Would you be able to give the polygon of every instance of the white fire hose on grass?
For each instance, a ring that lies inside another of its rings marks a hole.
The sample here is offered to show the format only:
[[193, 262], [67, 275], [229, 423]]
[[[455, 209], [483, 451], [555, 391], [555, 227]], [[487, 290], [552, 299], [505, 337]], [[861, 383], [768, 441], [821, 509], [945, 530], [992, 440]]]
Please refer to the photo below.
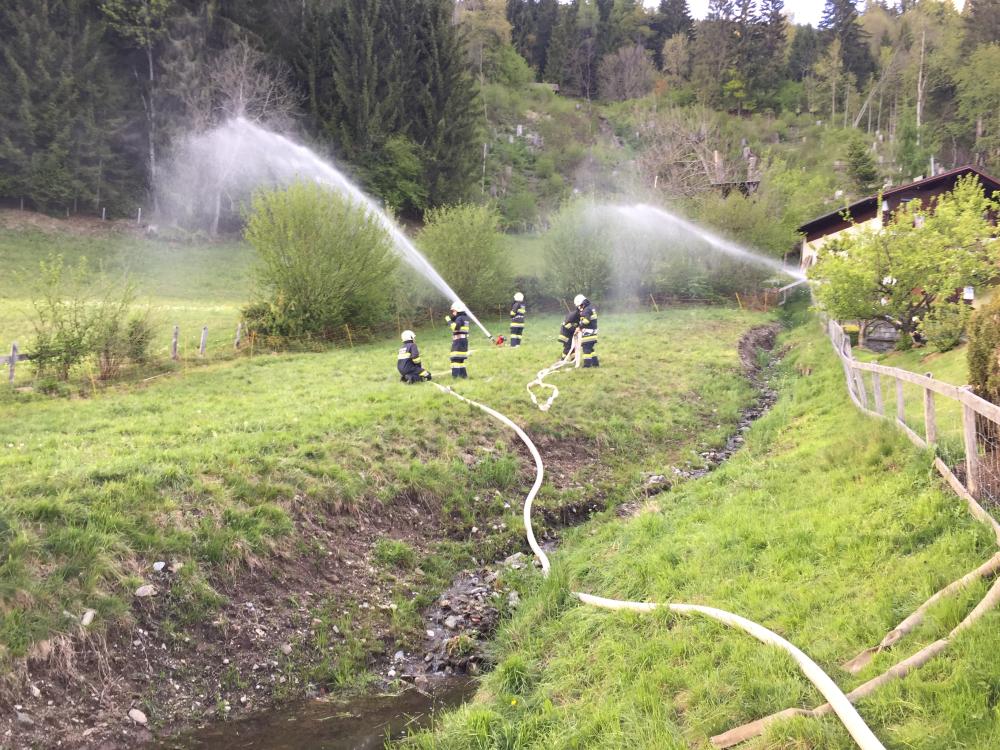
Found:
[[[573, 342], [570, 350], [563, 358], [552, 365], [539, 371], [535, 379], [528, 383], [526, 388], [532, 402], [543, 412], [548, 411], [552, 404], [559, 394], [558, 388], [554, 385], [544, 382], [544, 378], [565, 366], [574, 363], [576, 368], [580, 368], [581, 356], [581, 343], [582, 333], [578, 328], [574, 335]], [[550, 389], [551, 393], [544, 403], [539, 403], [532, 388], [537, 386]]]
[[[795, 661], [803, 673], [822, 694], [861, 750], [885, 750], [884, 746], [867, 725], [843, 692], [829, 676], [801, 650], [774, 632], [741, 616], [708, 606], [676, 603], [661, 604], [610, 599], [580, 592], [571, 593], [583, 603], [603, 609], [648, 612], [663, 607], [680, 614], [699, 614], [745, 631], [765, 644], [776, 646], [787, 652]], [[525, 499], [523, 513], [525, 532], [530, 548], [541, 564], [543, 576], [547, 577], [551, 571], [549, 559], [536, 540], [531, 523], [532, 504], [543, 482], [544, 468], [539, 451], [524, 430], [510, 419], [496, 410], [459, 394], [449, 387], [433, 382], [436, 387], [466, 403], [478, 408], [512, 429], [533, 456], [536, 474], [534, 482]], [[558, 393], [554, 386], [547, 386], [555, 392], [541, 409], [545, 412]], [[552, 372], [571, 361], [568, 357], [547, 370]], [[532, 384], [540, 383], [547, 371], [543, 369]]]

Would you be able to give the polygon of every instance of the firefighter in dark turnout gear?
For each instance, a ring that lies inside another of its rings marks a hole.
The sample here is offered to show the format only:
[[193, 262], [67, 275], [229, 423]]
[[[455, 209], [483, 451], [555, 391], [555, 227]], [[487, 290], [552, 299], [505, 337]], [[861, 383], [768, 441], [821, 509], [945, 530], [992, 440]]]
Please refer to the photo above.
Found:
[[525, 324], [526, 310], [523, 293], [517, 291], [514, 296], [510, 311], [511, 322], [510, 327], [510, 344], [511, 348], [520, 346]]
[[410, 385], [424, 380], [428, 381], [432, 379], [430, 372], [424, 368], [418, 348], [415, 342], [415, 334], [411, 330], [402, 331], [401, 338], [404, 345], [398, 350], [397, 368], [401, 376], [401, 381]]
[[559, 341], [562, 343], [564, 359], [570, 353], [573, 342], [573, 337], [579, 325], [579, 318], [580, 314], [578, 309], [572, 309], [566, 316], [560, 330]]
[[598, 338], [597, 331], [598, 325], [596, 308], [584, 295], [578, 294], [573, 301], [579, 312], [579, 327], [581, 331], [582, 360], [584, 368], [599, 367], [599, 361], [597, 356], [594, 352]]
[[468, 356], [468, 338], [470, 327], [470, 319], [464, 310], [464, 305], [458, 299], [451, 304], [450, 314], [444, 317], [452, 332], [452, 339], [450, 360], [451, 364], [451, 373], [454, 378], [468, 378], [466, 367], [466, 360]]

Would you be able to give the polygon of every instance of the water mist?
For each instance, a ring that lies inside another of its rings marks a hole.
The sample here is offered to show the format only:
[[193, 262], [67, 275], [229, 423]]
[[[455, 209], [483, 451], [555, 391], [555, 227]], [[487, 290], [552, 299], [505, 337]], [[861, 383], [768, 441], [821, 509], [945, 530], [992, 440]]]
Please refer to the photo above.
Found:
[[775, 259], [752, 251], [734, 242], [724, 238], [664, 209], [644, 204], [636, 204], [629, 206], [617, 206], [616, 210], [630, 220], [648, 226], [665, 225], [672, 226], [700, 239], [719, 251], [732, 257], [769, 268], [792, 277], [799, 283], [807, 278], [802, 272]]
[[[222, 195], [247, 195], [261, 185], [288, 184], [296, 180], [310, 180], [331, 187], [365, 208], [386, 230], [395, 249], [410, 266], [423, 276], [450, 301], [460, 299], [457, 294], [391, 218], [355, 184], [333, 165], [308, 148], [243, 118], [235, 118], [209, 131], [192, 136], [185, 141], [165, 187], [176, 203], [185, 204], [186, 214], [211, 217], [212, 205], [205, 205], [214, 201], [214, 221], [218, 222], [219, 204]], [[474, 314], [467, 310], [469, 316], [488, 338], [492, 336]]]

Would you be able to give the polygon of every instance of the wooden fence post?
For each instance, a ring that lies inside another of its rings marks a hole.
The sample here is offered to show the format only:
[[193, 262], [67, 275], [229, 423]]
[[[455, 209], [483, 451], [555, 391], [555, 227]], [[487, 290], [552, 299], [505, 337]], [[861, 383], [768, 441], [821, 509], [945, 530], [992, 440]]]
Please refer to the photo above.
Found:
[[242, 322], [239, 322], [237, 326], [235, 337], [234, 346], [235, 350], [239, 350], [241, 342], [242, 332]]
[[650, 295], [649, 295], [655, 310], [659, 314], [660, 310], [656, 301], [655, 298], [651, 292]]
[[[934, 392], [925, 387], [923, 401], [924, 405], [925, 435], [928, 446], [937, 443], [937, 432], [935, 408]], [[929, 378], [933, 376], [929, 372], [924, 375]]]
[[429, 310], [430, 321], [432, 326], [432, 328], [436, 328], [436, 325], [434, 312], [433, 307], [430, 307]]
[[868, 408], [868, 397], [866, 384], [860, 370], [856, 370], [852, 369], [854, 375], [858, 393], [857, 394], [862, 406], [867, 410]]
[[349, 343], [351, 348], [353, 348], [353, 340], [350, 329], [348, 324], [345, 324], [345, 329], [348, 337]]
[[905, 406], [903, 381], [896, 377], [896, 397], [897, 419], [900, 423], [905, 424]]
[[878, 372], [872, 372], [872, 383], [874, 399], [875, 409], [880, 416], [884, 416], [884, 406], [882, 389], [881, 385], [880, 376]]
[[[979, 461], [976, 424], [977, 418], [976, 412], [969, 406], [963, 403], [962, 408], [963, 433], [966, 462], [966, 473], [965, 486], [973, 497], [977, 497]], [[973, 387], [966, 385], [962, 389], [971, 392]]]
[[174, 361], [179, 359], [178, 351], [179, 325], [175, 325], [173, 331], [171, 350], [171, 357]]
[[208, 330], [208, 326], [203, 326], [200, 342], [199, 351], [199, 356], [204, 357], [206, 350]]
[[12, 345], [9, 366], [9, 383], [13, 385], [15, 378], [16, 363], [18, 358], [18, 349], [17, 344], [15, 341]]

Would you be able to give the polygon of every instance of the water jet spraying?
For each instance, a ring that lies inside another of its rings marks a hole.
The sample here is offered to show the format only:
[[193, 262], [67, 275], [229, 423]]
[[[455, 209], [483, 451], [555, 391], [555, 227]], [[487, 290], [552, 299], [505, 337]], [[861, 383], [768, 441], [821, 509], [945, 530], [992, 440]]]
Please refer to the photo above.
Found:
[[669, 224], [697, 237], [718, 250], [732, 257], [767, 267], [792, 277], [798, 282], [806, 281], [806, 276], [799, 270], [788, 266], [775, 259], [753, 252], [738, 244], [722, 237], [664, 209], [645, 204], [636, 204], [631, 206], [617, 206], [616, 209], [631, 220], [648, 224], [653, 222]]
[[[460, 298], [393, 220], [375, 202], [333, 165], [308, 148], [238, 116], [213, 129], [188, 139], [181, 150], [183, 165], [194, 174], [177, 169], [173, 177], [172, 193], [187, 197], [205, 181], [204, 168], [211, 168], [210, 188], [217, 203], [222, 194], [248, 194], [261, 185], [274, 184], [288, 184], [296, 180], [311, 180], [344, 193], [374, 216], [388, 234], [396, 251], [418, 272], [449, 300]], [[471, 311], [466, 308], [468, 315], [488, 338], [491, 334]]]

